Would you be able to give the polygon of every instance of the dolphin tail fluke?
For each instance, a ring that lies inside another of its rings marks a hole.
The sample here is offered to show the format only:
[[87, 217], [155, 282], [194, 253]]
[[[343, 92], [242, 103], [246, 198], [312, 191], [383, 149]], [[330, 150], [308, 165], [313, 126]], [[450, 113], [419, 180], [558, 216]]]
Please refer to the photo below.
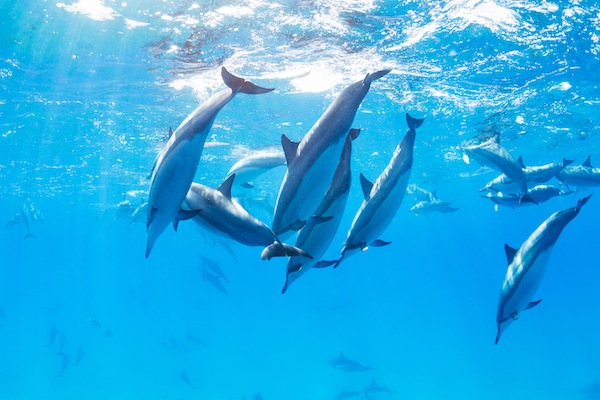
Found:
[[24, 237], [24, 239], [35, 238], [36, 238], [36, 236], [30, 233], [27, 233]]
[[410, 130], [413, 131], [420, 127], [425, 119], [426, 118], [419, 119], [411, 117], [407, 112], [406, 117], [407, 123]]
[[313, 259], [313, 258], [310, 254], [299, 248], [294, 246], [282, 243], [278, 239], [275, 242], [268, 246], [262, 251], [261, 256], [262, 260], [269, 260], [274, 257], [281, 257], [286, 256], [290, 257], [295, 256], [303, 257]]
[[372, 81], [374, 81], [379, 79], [391, 72], [391, 69], [384, 69], [386, 70], [382, 70], [372, 73], [368, 73], [364, 79], [362, 84], [370, 85]]
[[538, 202], [533, 199], [529, 194], [525, 193], [519, 199], [519, 204], [528, 203], [532, 203], [538, 205]]
[[575, 212], [576, 210], [577, 214], [583, 206], [587, 203], [592, 195], [591, 193], [590, 195], [586, 197], [579, 200], [578, 201]]
[[226, 67], [222, 67], [221, 74], [223, 80], [226, 85], [231, 88], [233, 92], [239, 92], [247, 94], [261, 94], [270, 92], [274, 90], [273, 88], [264, 88], [256, 85], [251, 82], [244, 79], [236, 76], [227, 71]]

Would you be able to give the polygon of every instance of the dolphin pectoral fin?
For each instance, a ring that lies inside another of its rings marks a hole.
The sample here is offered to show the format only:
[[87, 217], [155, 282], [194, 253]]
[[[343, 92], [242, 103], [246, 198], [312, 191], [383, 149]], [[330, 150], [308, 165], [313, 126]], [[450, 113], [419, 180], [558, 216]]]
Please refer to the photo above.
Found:
[[541, 299], [536, 301], [535, 301], [528, 303], [528, 304], [525, 308], [525, 310], [528, 310], [534, 307], [539, 304], [542, 300]]
[[407, 123], [408, 126], [411, 131], [414, 131], [421, 126], [424, 120], [424, 118], [420, 119], [415, 118], [406, 113], [406, 117]]
[[340, 260], [321, 260], [312, 268], [326, 268], [333, 265], [337, 265]]
[[470, 164], [470, 160], [469, 156], [465, 153], [463, 153], [463, 158], [462, 156], [463, 161], [467, 164]]
[[175, 231], [177, 231], [179, 221], [183, 220], [187, 220], [192, 218], [196, 216], [201, 210], [202, 209], [192, 210], [185, 210], [181, 209], [178, 213], [173, 221], [173, 226]]
[[295, 231], [297, 231], [303, 228], [306, 223], [306, 221], [297, 219], [293, 223], [289, 225], [289, 229]]
[[591, 193], [590, 195], [582, 199], [578, 200], [577, 207], [576, 205], [575, 211], [578, 213], [583, 206], [587, 203], [592, 195]]
[[373, 185], [372, 181], [371, 183], [361, 172], [360, 177], [360, 181], [363, 192], [363, 194], [366, 201], [370, 198], [370, 193], [372, 189]]
[[285, 134], [282, 134], [281, 138], [283, 151], [285, 156], [286, 161], [288, 168], [296, 158], [297, 154], [297, 150], [299, 143], [291, 141]]
[[221, 70], [221, 75], [224, 82], [233, 92], [239, 92], [247, 94], [261, 94], [273, 91], [273, 88], [264, 88], [256, 85], [251, 82], [244, 79], [236, 76], [232, 74], [223, 66]]
[[390, 244], [391, 244], [391, 242], [387, 242], [380, 239], [377, 239], [371, 243], [371, 246], [376, 247], [381, 247], [386, 246]]
[[511, 264], [518, 250], [518, 249], [513, 248], [507, 244], [505, 242], [505, 252], [509, 266]]
[[361, 128], [354, 128], [350, 129], [349, 133], [351, 140], [353, 140], [357, 139], [361, 131]]
[[253, 184], [249, 182], [246, 182], [240, 185], [241, 186], [248, 189], [254, 188], [254, 185]]
[[532, 203], [538, 205], [538, 202], [533, 199], [529, 194], [525, 193], [519, 199], [519, 204], [528, 203]]
[[499, 326], [498, 328], [497, 335], [495, 340], [495, 344], [497, 345], [499, 341], [501, 335], [501, 331]]
[[229, 176], [217, 189], [220, 192], [227, 198], [231, 198], [231, 190], [236, 174], [234, 173]]

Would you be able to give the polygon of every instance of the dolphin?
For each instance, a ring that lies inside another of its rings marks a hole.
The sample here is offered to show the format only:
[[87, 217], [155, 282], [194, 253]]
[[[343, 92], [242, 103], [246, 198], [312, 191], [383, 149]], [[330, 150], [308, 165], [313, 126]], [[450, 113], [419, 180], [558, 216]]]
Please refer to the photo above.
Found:
[[[527, 193], [537, 204], [545, 202], [555, 197], [573, 193], [573, 191], [566, 191], [551, 185], [538, 185], [528, 189]], [[495, 210], [498, 211], [498, 206], [504, 206], [514, 208], [533, 203], [520, 203], [520, 195], [515, 193], [507, 193], [499, 191], [500, 192], [489, 192], [483, 197], [489, 199], [495, 203]]]
[[282, 144], [286, 159], [288, 168], [281, 185], [274, 211], [272, 227], [274, 232], [279, 235], [290, 230], [298, 230], [315, 211], [324, 195], [332, 179], [345, 142], [346, 137], [350, 129], [359, 106], [368, 92], [372, 82], [388, 74], [391, 70], [382, 70], [377, 72], [368, 74], [364, 79], [353, 84], [342, 91], [308, 132], [299, 143], [290, 141], [286, 136], [282, 134]]
[[363, 365], [359, 362], [348, 358], [341, 352], [339, 356], [332, 359], [327, 363], [335, 369], [341, 370], [345, 372], [362, 372], [372, 370], [375, 368]]
[[584, 162], [584, 163], [578, 166], [567, 166], [558, 174], [558, 178], [563, 184], [574, 186], [591, 187], [600, 185], [600, 168], [593, 167], [591, 163], [591, 156], [588, 156]]
[[500, 145], [499, 134], [494, 132], [491, 135], [486, 132], [465, 143], [461, 147], [464, 153], [463, 159], [468, 165], [471, 159], [477, 160], [480, 164], [503, 172], [508, 178], [518, 184], [519, 190], [522, 195], [520, 199], [521, 202], [531, 202], [535, 203], [527, 194], [527, 188], [528, 186], [526, 177], [521, 166], [510, 154], [505, 148]]
[[158, 237], [171, 222], [177, 230], [178, 222], [183, 219], [190, 219], [200, 211], [196, 209], [185, 211], [180, 208], [196, 172], [207, 136], [219, 111], [236, 96], [238, 92], [249, 94], [260, 94], [269, 92], [273, 90], [260, 87], [250, 82], [235, 76], [222, 67], [221, 72], [222, 79], [228, 88], [212, 95], [209, 99], [193, 111], [175, 130], [157, 157], [152, 171], [148, 203], [147, 230], [148, 235], [146, 251], [146, 257], [148, 257]]
[[360, 130], [352, 129], [346, 139], [342, 154], [335, 172], [334, 176], [324, 197], [314, 214], [299, 231], [294, 245], [303, 249], [312, 255], [314, 259], [308, 259], [301, 257], [291, 257], [288, 261], [285, 283], [281, 293], [285, 293], [292, 283], [312, 267], [327, 266], [327, 261], [322, 264], [317, 262], [330, 245], [336, 233], [344, 213], [351, 185], [351, 165], [352, 141], [358, 137]]
[[[539, 166], [525, 166], [522, 157], [519, 157], [517, 161], [522, 168], [529, 186], [545, 183], [557, 175], [567, 166], [573, 163], [573, 160], [563, 159], [562, 163], [551, 163]], [[480, 189], [480, 191], [491, 190], [496, 191], [515, 192], [520, 189], [519, 183], [512, 180], [505, 174], [502, 174], [488, 182], [484, 188]]]
[[199, 256], [202, 260], [202, 266], [210, 270], [221, 279], [225, 282], [229, 283], [231, 282], [226, 275], [219, 265], [219, 262], [211, 259], [202, 255]]
[[27, 230], [27, 233], [24, 238], [26, 239], [31, 238], [35, 238], [36, 236], [31, 233], [31, 225], [32, 217], [31, 212], [35, 210], [33, 205], [34, 204], [28, 203], [22, 205], [22, 210], [21, 212], [22, 218]]
[[214, 287], [222, 293], [226, 295], [226, 296], [230, 296], [229, 295], [225, 287], [221, 282], [219, 276], [218, 276], [211, 272], [205, 269], [203, 269], [199, 272], [201, 272], [203, 281], [207, 281]]
[[350, 398], [354, 397], [361, 393], [362, 392], [354, 391], [348, 391], [344, 389], [343, 389], [335, 396], [334, 400], [346, 400]]
[[499, 297], [497, 315], [497, 335], [495, 341], [497, 345], [502, 333], [511, 323], [519, 318], [521, 312], [537, 305], [542, 300], [532, 301], [545, 273], [552, 250], [562, 231], [579, 213], [582, 207], [589, 201], [590, 196], [580, 199], [575, 207], [556, 212], [546, 219], [528, 238], [519, 249], [515, 249], [506, 244], [505, 248], [507, 259], [509, 264]]
[[432, 212], [447, 213], [458, 211], [461, 207], [452, 207], [452, 202], [443, 201], [436, 198], [436, 199], [429, 201], [421, 201], [412, 206], [409, 211], [414, 213], [418, 215], [419, 214], [427, 215]]
[[362, 392], [367, 394], [380, 393], [387, 393], [391, 394], [395, 392], [388, 387], [377, 383], [373, 379], [372, 382], [363, 389]]
[[185, 198], [185, 205], [191, 209], [202, 209], [201, 213], [192, 218], [197, 224], [215, 233], [232, 239], [242, 244], [250, 246], [264, 246], [261, 256], [263, 260], [278, 256], [299, 256], [311, 258], [310, 254], [296, 247], [282, 243], [268, 226], [248, 213], [231, 195], [231, 188], [236, 175], [231, 175], [216, 189], [211, 188], [197, 183], [192, 184]]
[[247, 188], [253, 187], [252, 182], [259, 176], [267, 171], [277, 167], [285, 165], [286, 161], [284, 153], [278, 149], [274, 151], [267, 149], [265, 150], [258, 151], [243, 158], [235, 163], [230, 169], [227, 174], [228, 177], [234, 174], [236, 175], [236, 182], [240, 185]]
[[407, 194], [415, 196], [416, 202], [432, 202], [438, 199], [437, 197], [436, 190], [432, 192], [425, 189], [418, 187], [415, 183], [407, 186]]
[[423, 123], [424, 119], [415, 119], [406, 113], [406, 118], [409, 129], [404, 137], [397, 146], [390, 161], [384, 170], [374, 183], [369, 182], [361, 173], [360, 178], [365, 199], [356, 214], [349, 230], [341, 253], [341, 257], [334, 267], [338, 267], [342, 260], [355, 252], [367, 250], [369, 245], [377, 247], [389, 244], [389, 242], [384, 242], [378, 238], [388, 227], [399, 208], [405, 195], [413, 163], [413, 151], [417, 128]]

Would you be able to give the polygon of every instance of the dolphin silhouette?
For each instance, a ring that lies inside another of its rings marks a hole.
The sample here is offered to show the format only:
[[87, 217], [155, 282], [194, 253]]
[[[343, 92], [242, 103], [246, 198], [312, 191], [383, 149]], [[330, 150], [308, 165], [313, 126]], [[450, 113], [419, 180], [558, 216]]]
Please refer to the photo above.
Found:
[[558, 180], [567, 185], [586, 187], [600, 186], [600, 168], [593, 167], [591, 163], [591, 156], [588, 156], [583, 164], [575, 166], [566, 166], [558, 175]]
[[182, 210], [181, 206], [195, 175], [207, 136], [219, 111], [235, 97], [237, 93], [256, 94], [266, 93], [274, 90], [260, 87], [250, 82], [235, 76], [222, 67], [221, 72], [222, 78], [228, 88], [213, 95], [205, 102], [197, 108], [171, 133], [168, 141], [156, 158], [151, 177], [148, 205], [147, 228], [148, 237], [146, 251], [146, 258], [150, 253], [156, 240], [169, 224], [172, 223], [176, 231], [179, 220], [189, 219], [196, 215], [200, 210]]
[[341, 92], [299, 143], [290, 141], [286, 136], [282, 134], [282, 144], [287, 162], [288, 169], [283, 179], [275, 206], [272, 227], [274, 232], [278, 235], [288, 231], [300, 229], [316, 209], [323, 198], [328, 186], [332, 179], [345, 142], [346, 137], [350, 129], [359, 106], [368, 92], [372, 82], [388, 74], [391, 70], [382, 70], [377, 72], [368, 74], [364, 79], [349, 86]]
[[509, 264], [499, 297], [497, 315], [497, 335], [495, 341], [497, 345], [502, 333], [511, 323], [519, 318], [521, 312], [537, 305], [542, 300], [532, 301], [545, 273], [552, 250], [563, 229], [578, 215], [582, 207], [589, 201], [590, 196], [580, 199], [575, 207], [556, 212], [546, 219], [528, 238], [519, 249], [515, 249], [506, 244], [505, 248], [507, 259]]

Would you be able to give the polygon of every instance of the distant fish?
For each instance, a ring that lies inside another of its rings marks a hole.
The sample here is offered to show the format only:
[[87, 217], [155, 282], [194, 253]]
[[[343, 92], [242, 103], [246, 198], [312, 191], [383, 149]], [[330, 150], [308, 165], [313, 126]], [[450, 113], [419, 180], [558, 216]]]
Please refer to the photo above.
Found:
[[571, 165], [564, 168], [558, 175], [558, 179], [563, 183], [569, 186], [588, 187], [600, 186], [600, 168], [593, 167], [591, 163], [591, 156], [588, 156], [582, 165], [574, 166]]
[[236, 184], [247, 188], [251, 188], [256, 178], [268, 171], [277, 167], [286, 165], [286, 159], [283, 151], [276, 149], [267, 149], [257, 151], [243, 158], [235, 163], [230, 169], [227, 174], [228, 177], [234, 174], [236, 175]]
[[507, 177], [518, 184], [521, 202], [534, 202], [527, 194], [528, 182], [521, 166], [500, 143], [499, 134], [495, 132], [491, 134], [485, 133], [464, 143], [461, 147], [464, 153], [463, 159], [468, 165], [471, 159], [477, 160], [480, 164], [503, 172]]
[[202, 269], [204, 270], [201, 271], [203, 280], [208, 282], [209, 283], [219, 291], [227, 296], [229, 296], [229, 295], [226, 289], [221, 282], [218, 276], [207, 270]]
[[255, 94], [267, 93], [273, 90], [260, 87], [242, 78], [234, 76], [222, 66], [221, 71], [222, 78], [228, 88], [212, 95], [211, 97], [193, 111], [177, 128], [170, 136], [168, 141], [156, 158], [152, 172], [148, 202], [146, 258], [149, 256], [155, 242], [169, 224], [173, 223], [175, 230], [180, 220], [193, 218], [200, 210], [187, 211], [180, 209], [196, 173], [207, 136], [219, 111], [233, 99], [238, 93]]
[[340, 355], [330, 360], [328, 364], [334, 368], [341, 370], [345, 372], [362, 372], [374, 370], [374, 368], [367, 366], [363, 365], [357, 361], [349, 359], [341, 352]]
[[540, 225], [518, 249], [505, 245], [507, 259], [509, 264], [499, 297], [497, 316], [497, 334], [495, 342], [497, 344], [502, 333], [511, 323], [519, 318], [522, 311], [535, 307], [541, 300], [532, 301], [534, 296], [544, 276], [552, 250], [562, 231], [579, 213], [581, 209], [589, 200], [590, 196], [579, 200], [576, 206], [562, 211], [555, 212]]

